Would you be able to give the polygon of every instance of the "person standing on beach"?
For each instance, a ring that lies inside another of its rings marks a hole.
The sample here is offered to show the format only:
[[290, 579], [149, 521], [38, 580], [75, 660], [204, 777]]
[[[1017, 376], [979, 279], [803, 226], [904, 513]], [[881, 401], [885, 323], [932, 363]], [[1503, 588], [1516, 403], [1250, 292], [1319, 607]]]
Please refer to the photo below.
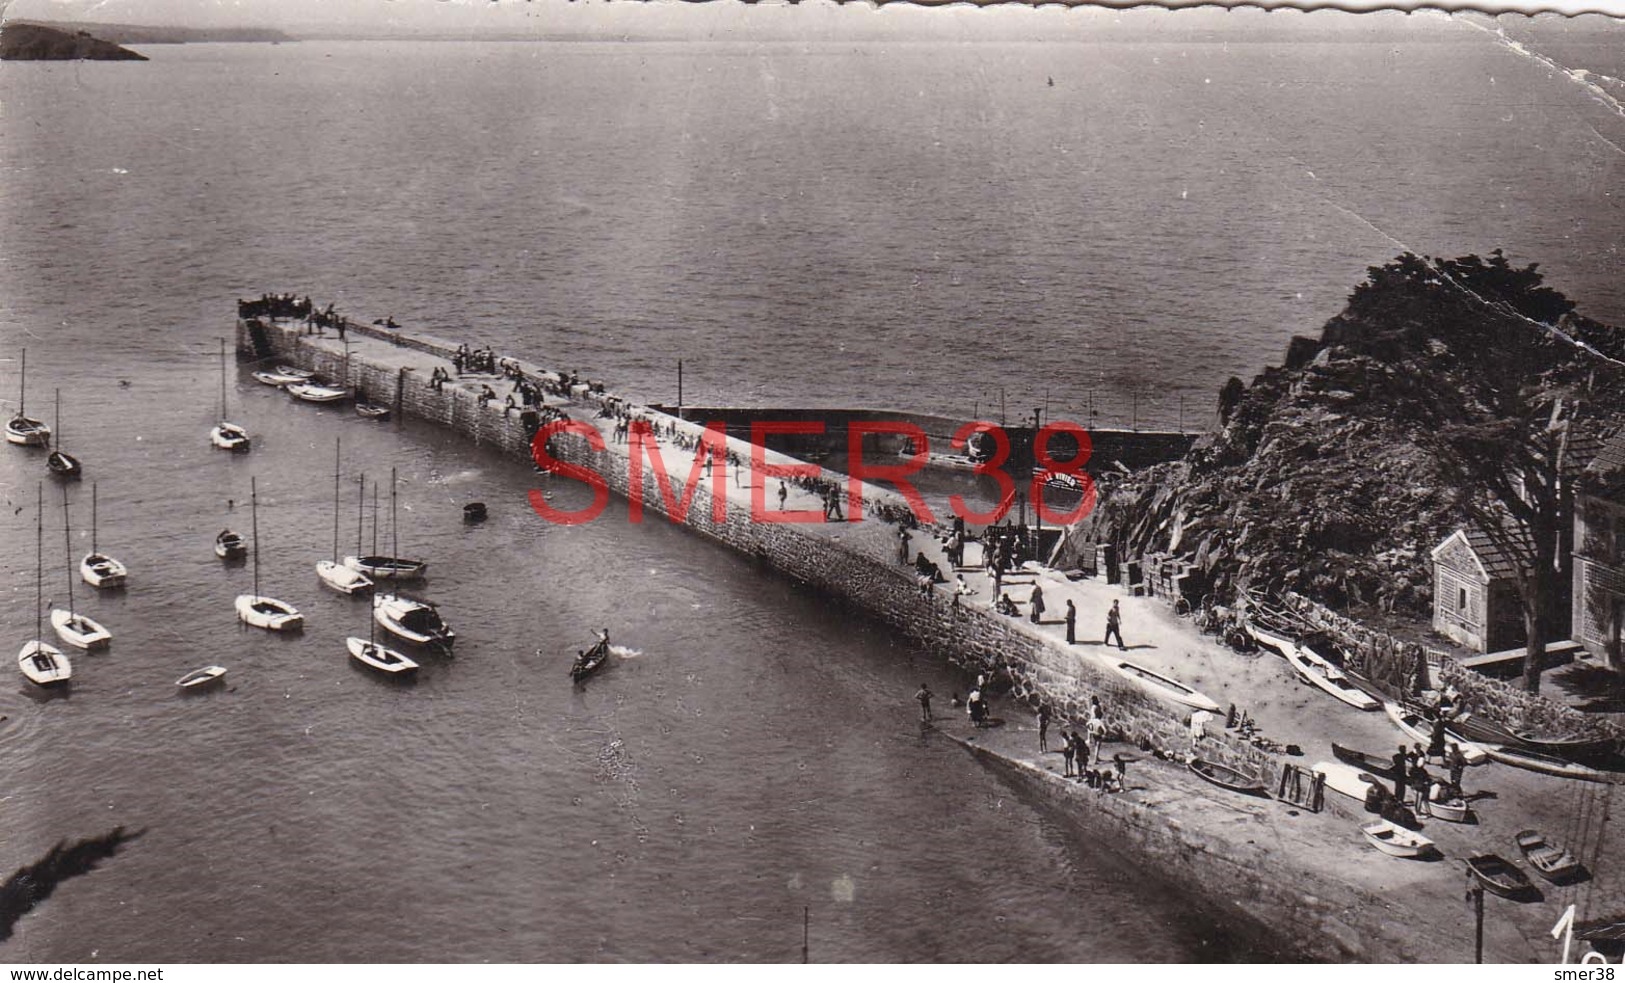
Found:
[[1466, 760], [1458, 744], [1452, 743], [1449, 747], [1449, 752], [1446, 758], [1446, 762], [1448, 769], [1450, 786], [1457, 796], [1462, 796], [1461, 782], [1466, 766]]
[[779, 503], [779, 510], [784, 511], [788, 495], [788, 491], [785, 482], [781, 480], [779, 486], [777, 495]]
[[1051, 717], [1050, 711], [1047, 705], [1041, 704], [1037, 712], [1038, 734], [1041, 754], [1047, 752], [1047, 732]]
[[1073, 777], [1075, 750], [1073, 740], [1075, 736], [1063, 728], [1061, 735], [1063, 745], [1062, 750], [1064, 766], [1063, 777]]
[[1034, 624], [1040, 624], [1045, 607], [1041, 585], [1035, 584], [1029, 597], [1030, 609], [1030, 621]]
[[1074, 602], [1070, 599], [1066, 600], [1065, 614], [1066, 640], [1068, 645], [1072, 645], [1076, 644], [1075, 632], [1076, 626], [1076, 608]]
[[1106, 728], [1102, 717], [1094, 716], [1089, 721], [1086, 728], [1088, 734], [1090, 757], [1098, 761], [1100, 753], [1100, 746], [1104, 738]]
[[932, 722], [933, 718], [931, 708], [932, 693], [925, 682], [923, 681], [914, 698], [919, 702], [921, 709], [921, 721], [927, 723]]
[[1113, 600], [1112, 605], [1108, 613], [1106, 631], [1103, 644], [1109, 644], [1115, 634], [1119, 650], [1126, 650], [1120, 631], [1120, 624], [1121, 618], [1119, 600]]
[[1401, 744], [1398, 750], [1392, 757], [1394, 780], [1394, 798], [1403, 803], [1407, 781], [1408, 765], [1407, 749]]

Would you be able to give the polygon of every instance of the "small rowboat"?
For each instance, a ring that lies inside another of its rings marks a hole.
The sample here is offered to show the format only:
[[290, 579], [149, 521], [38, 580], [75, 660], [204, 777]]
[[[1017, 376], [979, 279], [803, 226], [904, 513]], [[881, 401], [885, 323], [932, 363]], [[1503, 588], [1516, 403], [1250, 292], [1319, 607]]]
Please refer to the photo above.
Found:
[[433, 604], [407, 597], [394, 595], [376, 595], [374, 601], [374, 618], [378, 625], [400, 638], [413, 643], [426, 646], [440, 646], [449, 650], [455, 642], [455, 632], [442, 620]]
[[387, 580], [414, 580], [422, 578], [426, 573], [427, 565], [425, 561], [394, 557], [372, 555], [368, 556], [345, 556], [343, 564], [350, 569], [364, 574], [376, 581]]
[[315, 377], [314, 372], [287, 365], [277, 365], [275, 372], [277, 375], [288, 376], [303, 380], [309, 380]]
[[1260, 645], [1279, 651], [1298, 674], [1306, 681], [1337, 699], [1360, 710], [1373, 711], [1382, 706], [1379, 701], [1349, 680], [1343, 672], [1310, 648], [1292, 641], [1281, 630], [1272, 631], [1249, 619], [1245, 624], [1248, 631]]
[[1532, 829], [1527, 829], [1515, 834], [1515, 841], [1526, 860], [1542, 877], [1555, 883], [1574, 876], [1581, 871], [1581, 865], [1571, 852], [1547, 841], [1541, 833]]
[[346, 646], [351, 656], [363, 665], [387, 674], [399, 676], [413, 673], [420, 667], [417, 663], [406, 656], [385, 646], [356, 637], [347, 637]]
[[84, 650], [93, 650], [105, 648], [110, 644], [112, 636], [106, 628], [87, 616], [63, 609], [53, 609], [50, 618], [52, 624], [58, 635], [65, 643]]
[[1212, 784], [1228, 790], [1244, 794], [1267, 797], [1267, 792], [1264, 784], [1244, 773], [1224, 765], [1197, 758], [1188, 763], [1189, 771]]
[[391, 411], [388, 406], [366, 402], [358, 398], [355, 404], [355, 410], [358, 415], [366, 418], [380, 420], [388, 418]]
[[610, 653], [608, 642], [601, 640], [591, 649], [579, 657], [571, 667], [570, 674], [573, 681], [580, 682], [603, 666], [608, 661]]
[[1533, 890], [1533, 886], [1525, 874], [1511, 862], [1492, 853], [1468, 858], [1465, 862], [1470, 874], [1488, 890], [1502, 897], [1515, 898], [1528, 895]]
[[1613, 781], [1616, 775], [1550, 755], [1506, 747], [1491, 746], [1487, 749], [1489, 756], [1498, 762], [1553, 776], [1587, 781], [1606, 782]]
[[1578, 762], [1600, 762], [1614, 757], [1619, 751], [1619, 742], [1612, 738], [1568, 738], [1556, 739], [1544, 737], [1528, 732], [1520, 732], [1515, 736], [1532, 752], [1550, 755]]
[[[1420, 743], [1426, 747], [1431, 743], [1430, 723], [1415, 709], [1389, 702], [1384, 704], [1385, 711], [1398, 729], [1416, 742]], [[1479, 765], [1488, 761], [1490, 756], [1486, 748], [1475, 743], [1457, 739], [1456, 743], [1468, 765]]]
[[373, 581], [364, 574], [338, 563], [328, 560], [317, 561], [315, 566], [320, 579], [324, 585], [343, 594], [353, 595], [373, 589]]
[[1320, 762], [1311, 767], [1314, 773], [1324, 776], [1326, 787], [1332, 790], [1364, 803], [1369, 793], [1370, 786], [1376, 785], [1380, 788], [1382, 784], [1378, 778], [1370, 773], [1346, 764], [1335, 762]]
[[466, 503], [463, 508], [463, 517], [465, 522], [475, 523], [484, 521], [487, 517], [487, 507], [483, 502]]
[[23, 446], [48, 446], [52, 429], [41, 421], [19, 414], [11, 419], [5, 426], [5, 437], [8, 443]]
[[210, 665], [188, 673], [177, 680], [175, 685], [184, 690], [191, 690], [205, 687], [222, 679], [226, 672], [226, 668], [218, 665]]
[[100, 589], [110, 589], [125, 586], [128, 570], [123, 563], [107, 555], [93, 552], [83, 558], [80, 565], [81, 576], [84, 581]]
[[252, 373], [252, 377], [263, 384], [277, 388], [306, 381], [306, 377], [289, 375], [267, 371], [257, 371]]
[[215, 426], [210, 432], [211, 443], [214, 447], [238, 453], [248, 452], [251, 448], [251, 437], [244, 428], [228, 422], [222, 421]]
[[80, 461], [74, 456], [60, 450], [52, 450], [47, 458], [47, 467], [54, 474], [63, 478], [75, 479], [82, 477], [83, 467]]
[[1419, 833], [1409, 830], [1383, 819], [1361, 825], [1361, 830], [1368, 842], [1378, 850], [1391, 856], [1406, 858], [1416, 858], [1428, 855], [1435, 849], [1434, 842]]
[[25, 644], [20, 651], [18, 658], [19, 668], [26, 678], [37, 685], [50, 686], [68, 682], [72, 675], [71, 663], [67, 656], [54, 647], [35, 639]]
[[[1458, 823], [1468, 823], [1473, 817], [1472, 811], [1466, 800], [1458, 795], [1446, 799], [1434, 800], [1430, 798], [1426, 805], [1427, 814], [1431, 817], [1445, 822]], [[1435, 784], [1435, 788], [1441, 787]]]
[[241, 559], [247, 555], [247, 547], [239, 534], [229, 530], [224, 530], [217, 536], [214, 546], [214, 550], [217, 556], [223, 559], [230, 560]]
[[1356, 768], [1380, 777], [1392, 779], [1394, 775], [1392, 762], [1364, 752], [1338, 745], [1334, 742], [1331, 746], [1334, 757]]
[[1220, 706], [1213, 700], [1184, 684], [1128, 661], [1119, 661], [1112, 664], [1112, 668], [1121, 675], [1153, 694], [1194, 708], [1216, 713], [1222, 712]]
[[284, 388], [289, 394], [302, 401], [325, 404], [339, 402], [351, 397], [351, 391], [344, 388], [324, 385], [306, 381], [288, 384]]
[[273, 598], [244, 593], [236, 598], [235, 607], [240, 619], [249, 625], [272, 631], [293, 631], [303, 628], [303, 615], [292, 605]]

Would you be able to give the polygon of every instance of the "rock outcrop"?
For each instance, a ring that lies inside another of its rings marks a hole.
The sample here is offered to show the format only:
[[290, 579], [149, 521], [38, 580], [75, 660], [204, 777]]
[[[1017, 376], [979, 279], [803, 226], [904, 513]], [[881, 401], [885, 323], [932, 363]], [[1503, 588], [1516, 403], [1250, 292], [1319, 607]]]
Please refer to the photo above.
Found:
[[31, 23], [7, 23], [0, 30], [0, 60], [125, 60], [146, 61], [146, 57], [136, 52], [97, 38], [84, 31], [68, 31]]

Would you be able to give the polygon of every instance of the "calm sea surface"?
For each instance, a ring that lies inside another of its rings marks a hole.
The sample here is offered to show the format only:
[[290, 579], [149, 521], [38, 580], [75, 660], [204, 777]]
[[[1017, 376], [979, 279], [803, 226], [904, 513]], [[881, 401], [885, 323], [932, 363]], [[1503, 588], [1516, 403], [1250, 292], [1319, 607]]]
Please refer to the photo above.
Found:
[[[67, 881], [0, 946], [3, 960], [797, 960], [807, 906], [813, 960], [1193, 960], [1261, 957], [1098, 843], [1079, 838], [955, 748], [920, 737], [910, 694], [922, 678], [940, 692], [965, 688], [952, 670], [720, 550], [664, 525], [629, 526], [619, 505], [589, 527], [547, 528], [523, 504], [530, 470], [427, 430], [294, 405], [232, 369], [231, 416], [260, 435], [253, 455], [231, 459], [206, 445], [220, 392], [215, 339], [230, 332], [234, 298], [277, 289], [601, 377], [632, 397], [671, 398], [682, 357], [690, 402], [877, 404], [957, 414], [1008, 403], [1115, 422], [1198, 423], [1225, 377], [1250, 374], [1332, 314], [1365, 269], [1404, 248], [1444, 256], [1505, 246], [1605, 320], [1625, 317], [1617, 254], [1620, 120], [1574, 85], [1492, 43], [1436, 24], [1405, 45], [952, 44], [322, 44], [153, 46], [149, 64], [0, 64], [0, 358], [29, 348], [29, 411], [50, 418], [52, 389], [63, 391], [63, 439], [100, 484], [100, 543], [134, 569], [127, 593], [76, 599], [117, 634], [109, 654], [80, 657], [71, 696], [43, 699], [13, 674], [0, 691], [0, 871], [35, 861], [57, 842], [127, 826], [147, 833], [93, 873]], [[430, 659], [415, 687], [388, 686], [347, 664], [342, 638], [366, 629], [364, 604], [321, 591], [311, 565], [332, 550], [334, 437], [344, 438], [343, 550], [356, 545], [355, 473], [400, 470], [401, 550], [432, 561], [428, 593], [462, 634], [455, 659]], [[34, 497], [43, 455], [0, 447], [0, 620], [7, 652], [34, 635]], [[209, 542], [224, 525], [247, 531], [249, 477], [259, 476], [263, 590], [304, 608], [310, 627], [292, 640], [239, 629], [230, 604], [252, 572], [218, 565]], [[564, 669], [599, 624], [636, 652], [576, 691]], [[47, 596], [66, 600], [60, 486], [46, 483]], [[230, 666], [227, 690], [183, 700], [172, 680], [209, 661]], [[86, 550], [90, 481], [72, 488], [76, 556]], [[489, 502], [492, 522], [463, 527], [461, 502]], [[0, 396], [17, 399], [15, 362], [4, 362]]]

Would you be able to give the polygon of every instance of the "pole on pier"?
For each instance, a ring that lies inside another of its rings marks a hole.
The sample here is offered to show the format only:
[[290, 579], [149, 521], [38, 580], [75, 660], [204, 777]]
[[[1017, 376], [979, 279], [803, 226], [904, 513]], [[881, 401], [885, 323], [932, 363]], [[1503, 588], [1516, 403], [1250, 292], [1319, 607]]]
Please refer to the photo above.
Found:
[[682, 419], [683, 395], [683, 363], [680, 358], [677, 363], [677, 401], [678, 417]]

